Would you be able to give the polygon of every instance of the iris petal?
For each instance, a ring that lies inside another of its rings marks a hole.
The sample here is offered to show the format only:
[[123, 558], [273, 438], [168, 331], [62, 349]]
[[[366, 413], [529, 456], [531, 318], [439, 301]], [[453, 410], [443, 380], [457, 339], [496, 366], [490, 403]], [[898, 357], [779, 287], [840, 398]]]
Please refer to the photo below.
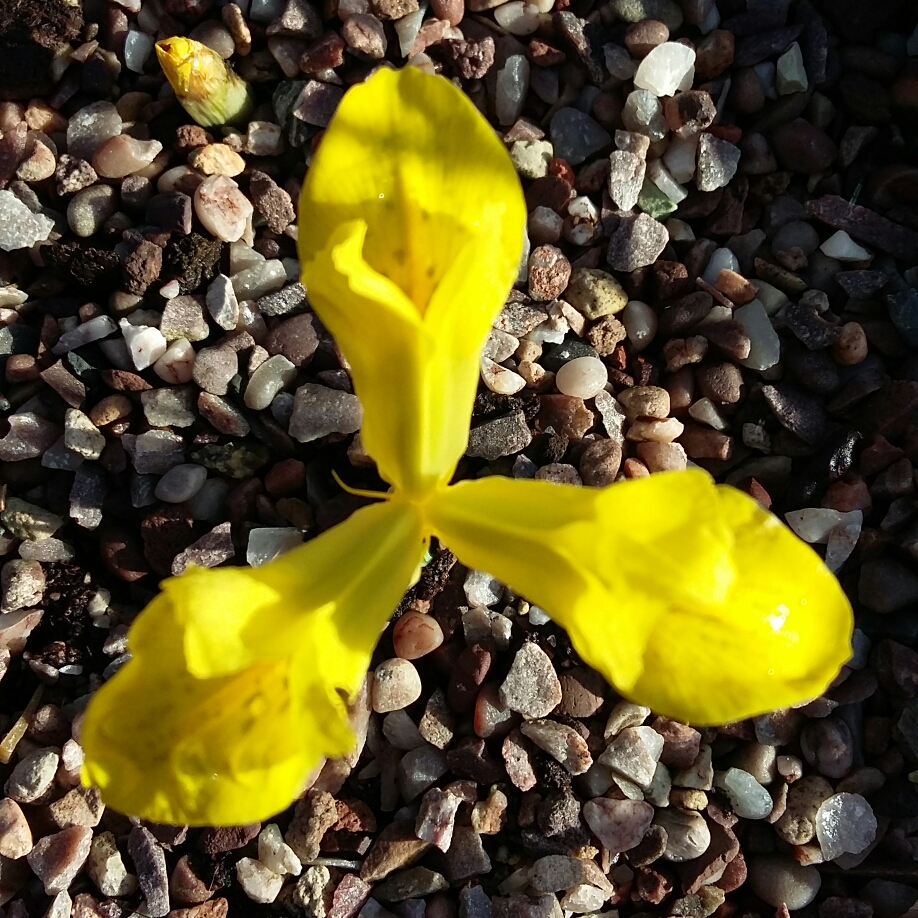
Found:
[[732, 488], [715, 486], [704, 472], [660, 474], [598, 490], [492, 477], [441, 489], [426, 509], [435, 534], [468, 565], [487, 570], [539, 605], [568, 631], [579, 654], [625, 694], [663, 714], [694, 723], [724, 723], [820, 695], [850, 655], [852, 610], [838, 583], [816, 554], [753, 500]]
[[322, 758], [346, 755], [354, 741], [339, 690], [353, 696], [365, 676], [375, 644], [398, 600], [414, 578], [426, 546], [417, 510], [395, 499], [358, 510], [347, 521], [278, 560], [258, 569], [195, 570], [166, 582], [163, 592], [140, 614], [128, 637], [132, 659], [94, 695], [84, 720], [85, 780], [101, 788], [104, 802], [124, 812], [163, 822], [212, 825], [257, 821], [283, 809], [301, 791], [308, 773]]
[[350, 365], [357, 393], [364, 404], [363, 443], [387, 481], [415, 497], [448, 480], [465, 448], [478, 370], [478, 355], [492, 321], [502, 307], [517, 272], [526, 217], [525, 204], [512, 162], [491, 128], [463, 94], [445, 80], [408, 68], [401, 71], [382, 70], [346, 94], [323, 138], [307, 176], [300, 202], [299, 252], [310, 301], [339, 344]]
[[157, 623], [161, 639], [130, 661], [92, 697], [81, 735], [86, 755], [83, 782], [100, 788], [104, 802], [122, 812], [165, 823], [199, 825], [239, 824], [263, 819], [285, 808], [302, 790], [308, 773], [322, 755], [343, 756], [353, 742], [343, 703], [333, 692], [314, 682], [303, 698], [292, 692], [291, 659], [256, 664], [226, 676], [196, 680], [182, 664], [181, 627], [169, 601], [162, 595], [144, 612]]

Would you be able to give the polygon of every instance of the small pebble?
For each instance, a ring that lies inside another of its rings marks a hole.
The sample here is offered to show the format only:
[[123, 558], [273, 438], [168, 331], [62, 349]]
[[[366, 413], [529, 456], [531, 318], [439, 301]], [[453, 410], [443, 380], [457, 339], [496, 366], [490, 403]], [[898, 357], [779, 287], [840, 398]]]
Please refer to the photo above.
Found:
[[215, 143], [194, 149], [188, 159], [189, 165], [206, 175], [219, 175], [233, 177], [242, 173], [245, 168], [245, 162], [241, 156], [225, 144]]
[[123, 178], [139, 171], [149, 165], [162, 150], [162, 144], [155, 140], [138, 140], [126, 134], [122, 134], [108, 139], [99, 145], [93, 154], [92, 165], [97, 174], [105, 178]]
[[114, 835], [106, 830], [93, 838], [89, 856], [86, 865], [86, 871], [92, 881], [105, 896], [130, 896], [137, 888], [137, 878], [127, 872], [121, 853], [117, 847]]
[[580, 775], [587, 771], [593, 762], [585, 740], [577, 731], [570, 727], [550, 720], [536, 720], [521, 724], [520, 731], [529, 739], [563, 765], [571, 775]]
[[113, 187], [103, 184], [97, 184], [79, 191], [71, 200], [67, 208], [67, 222], [74, 234], [81, 237], [89, 237], [99, 232], [105, 223], [117, 210], [117, 192]]
[[127, 846], [129, 855], [136, 868], [138, 883], [144, 899], [143, 912], [150, 918], [164, 918], [170, 912], [168, 875], [164, 851], [153, 834], [147, 829], [140, 826], [134, 826], [128, 836]]
[[655, 811], [652, 805], [643, 801], [619, 800], [600, 797], [584, 803], [583, 816], [590, 828], [604, 847], [612, 853], [624, 852], [635, 848], [642, 840], [653, 820]]
[[877, 831], [877, 821], [871, 806], [860, 794], [840, 793], [831, 796], [821, 804], [815, 818], [816, 826], [816, 834], [823, 856], [828, 860], [836, 858], [843, 854], [858, 854], [863, 851], [874, 841]]
[[422, 689], [421, 680], [416, 668], [409, 660], [401, 658], [392, 658], [379, 664], [375, 669], [372, 696], [372, 707], [378, 713], [385, 713], [402, 709], [413, 703], [420, 697]]
[[90, 827], [76, 826], [40, 838], [26, 856], [29, 866], [43, 884], [45, 894], [51, 896], [67, 890], [82, 868], [89, 855], [93, 833]]
[[0, 801], [0, 855], [6, 858], [17, 859], [29, 853], [33, 845], [33, 838], [31, 829], [21, 808], [16, 801], [10, 798], [5, 798]]
[[770, 793], [753, 776], [739, 768], [730, 768], [723, 775], [720, 786], [724, 789], [736, 814], [745, 819], [764, 819], [771, 812], [774, 805]]
[[750, 886], [756, 895], [772, 907], [779, 908], [783, 906], [792, 911], [804, 908], [814, 900], [821, 886], [821, 875], [814, 866], [801, 866], [789, 858], [778, 855], [760, 855], [750, 861], [748, 868]]
[[654, 818], [654, 823], [664, 828], [667, 834], [667, 842], [663, 857], [668, 861], [679, 863], [690, 861], [706, 852], [711, 843], [711, 832], [703, 817], [697, 812], [669, 807], [658, 809]]
[[267, 904], [274, 902], [280, 892], [284, 882], [284, 877], [276, 873], [257, 860], [249, 857], [242, 857], [236, 864], [236, 877], [245, 894], [253, 901], [258, 903]]
[[190, 464], [181, 464], [172, 468], [162, 476], [156, 486], [154, 493], [157, 498], [168, 503], [182, 503], [193, 498], [203, 485], [207, 477], [207, 470], [201, 466]]
[[195, 191], [193, 200], [195, 212], [204, 227], [215, 236], [225, 242], [233, 242], [242, 238], [246, 230], [246, 226], [254, 211], [253, 205], [242, 193], [232, 179], [224, 175], [212, 175], [199, 185]]
[[564, 364], [556, 374], [555, 381], [558, 391], [566, 395], [574, 396], [586, 399], [593, 397], [604, 388], [608, 380], [608, 372], [604, 364], [596, 357], [579, 357]]
[[19, 761], [6, 782], [4, 789], [9, 798], [18, 803], [33, 803], [38, 800], [51, 788], [60, 760], [59, 754], [51, 749], [35, 751]]
[[406, 660], [415, 660], [432, 652], [443, 643], [444, 637], [442, 629], [436, 619], [432, 616], [408, 610], [394, 625], [392, 634], [393, 648], [397, 656]]
[[531, 718], [539, 718], [547, 716], [561, 701], [562, 695], [560, 682], [550, 659], [542, 649], [534, 643], [526, 643], [517, 652], [506, 678], [500, 687], [500, 701], [512, 710]]

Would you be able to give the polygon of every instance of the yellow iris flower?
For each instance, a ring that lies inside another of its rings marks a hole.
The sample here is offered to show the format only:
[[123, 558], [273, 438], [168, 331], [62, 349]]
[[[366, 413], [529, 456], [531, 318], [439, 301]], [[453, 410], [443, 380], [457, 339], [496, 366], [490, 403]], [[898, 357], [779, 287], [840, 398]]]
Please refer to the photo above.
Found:
[[481, 347], [518, 271], [526, 212], [515, 170], [500, 140], [464, 95], [446, 80], [411, 69], [380, 71], [346, 94], [315, 155], [300, 201], [299, 244], [303, 276], [311, 303], [346, 355], [364, 409], [363, 442], [392, 490], [342, 523], [265, 567], [192, 570], [168, 581], [128, 634], [132, 658], [90, 702], [84, 725], [85, 781], [101, 788], [104, 801], [121, 811], [164, 822], [199, 824], [245, 823], [267, 818], [291, 803], [321, 759], [346, 755], [352, 742], [344, 700], [358, 692], [380, 633], [417, 572], [431, 536], [436, 536], [468, 566], [488, 571], [540, 606], [567, 630], [579, 655], [625, 695], [679, 720], [707, 724], [735, 720], [821, 694], [849, 655], [852, 611], [838, 583], [814, 552], [746, 494], [715, 484], [701, 470], [663, 474], [595, 489], [494, 477], [448, 484], [467, 445]]

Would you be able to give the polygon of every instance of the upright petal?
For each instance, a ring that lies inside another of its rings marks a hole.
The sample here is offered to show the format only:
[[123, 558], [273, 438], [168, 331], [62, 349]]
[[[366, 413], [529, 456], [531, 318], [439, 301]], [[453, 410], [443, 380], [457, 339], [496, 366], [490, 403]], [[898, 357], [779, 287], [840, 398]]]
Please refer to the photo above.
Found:
[[449, 478], [465, 447], [478, 370], [478, 355], [492, 321], [501, 308], [518, 270], [526, 213], [520, 186], [508, 154], [490, 127], [465, 96], [445, 80], [408, 67], [401, 71], [381, 70], [346, 94], [323, 138], [307, 176], [300, 203], [299, 252], [310, 300], [340, 345], [351, 366], [357, 393], [364, 403], [363, 441], [386, 480], [417, 495]]
[[579, 654], [624, 694], [664, 714], [692, 723], [722, 723], [800, 702], [821, 694], [850, 654], [851, 608], [839, 585], [815, 553], [748, 496], [726, 486], [715, 486], [704, 472], [690, 471], [625, 482], [599, 490], [493, 477], [440, 489], [426, 508], [433, 532], [467, 564], [490, 572], [545, 609], [569, 634]]
[[195, 570], [166, 582], [164, 590], [139, 616], [128, 636], [133, 658], [93, 696], [84, 721], [85, 781], [101, 788], [103, 800], [121, 811], [162, 822], [197, 824], [234, 824], [261, 820], [285, 808], [302, 789], [308, 773], [322, 758], [346, 755], [353, 741], [341, 692], [353, 696], [363, 679], [379, 634], [417, 569], [426, 546], [417, 512], [407, 503], [392, 501], [361, 509], [342, 524], [273, 563], [257, 569]]

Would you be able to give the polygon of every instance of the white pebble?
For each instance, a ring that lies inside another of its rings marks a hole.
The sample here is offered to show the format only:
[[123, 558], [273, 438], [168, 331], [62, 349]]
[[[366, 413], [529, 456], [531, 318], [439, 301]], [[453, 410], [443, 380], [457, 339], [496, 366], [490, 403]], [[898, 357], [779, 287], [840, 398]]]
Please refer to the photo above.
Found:
[[181, 384], [189, 382], [193, 377], [193, 371], [195, 356], [194, 349], [188, 340], [181, 338], [173, 342], [153, 366], [154, 373], [167, 383], [174, 384]]
[[230, 278], [223, 274], [218, 274], [209, 287], [206, 296], [206, 304], [209, 312], [215, 322], [225, 330], [230, 331], [235, 329], [238, 321], [239, 313], [239, 306], [237, 297], [232, 285]]
[[102, 339], [117, 331], [117, 326], [113, 319], [105, 314], [91, 319], [62, 334], [53, 348], [53, 353], [59, 355], [67, 353], [88, 343]]
[[688, 410], [689, 414], [696, 420], [719, 431], [725, 430], [727, 426], [726, 422], [720, 414], [714, 404], [706, 397], [702, 397], [690, 406]]
[[243, 857], [236, 863], [236, 871], [237, 879], [248, 897], [255, 902], [266, 904], [274, 902], [284, 883], [284, 878], [270, 870], [259, 861], [249, 857]]
[[836, 527], [845, 525], [855, 513], [862, 518], [863, 512], [859, 510], [851, 511], [847, 513], [831, 509], [821, 508], [806, 508], [798, 510], [790, 511], [785, 514], [785, 519], [792, 530], [804, 541], [811, 544], [823, 544], [828, 541], [829, 535]]
[[660, 97], [673, 95], [678, 91], [685, 91], [691, 88], [694, 76], [695, 51], [686, 45], [676, 42], [664, 42], [653, 49], [640, 63], [634, 77], [635, 88], [649, 91]]
[[271, 259], [249, 267], [237, 273], [231, 275], [233, 288], [239, 300], [252, 300], [278, 290], [285, 286], [288, 280], [287, 273], [282, 262], [277, 259]]
[[594, 397], [598, 392], [602, 390], [608, 381], [608, 372], [606, 366], [597, 357], [583, 356], [569, 361], [560, 367], [556, 375], [555, 382], [559, 392], [565, 395], [587, 399]]
[[843, 854], [860, 854], [874, 841], [877, 831], [877, 820], [871, 807], [865, 798], [858, 794], [840, 793], [830, 797], [821, 804], [816, 815], [816, 833], [822, 853], [826, 860], [831, 860]]
[[776, 69], [776, 82], [778, 95], [788, 95], [800, 92], [805, 92], [808, 88], [808, 80], [800, 46], [798, 42], [793, 42], [789, 48], [778, 58]]
[[656, 311], [643, 301], [631, 300], [627, 304], [622, 312], [621, 319], [630, 340], [636, 351], [641, 351], [649, 345], [657, 333], [659, 321]]
[[647, 176], [660, 191], [674, 204], [678, 204], [688, 196], [688, 192], [679, 183], [660, 159], [650, 161], [647, 165]]
[[0, 195], [0, 249], [7, 251], [29, 248], [39, 242], [48, 238], [54, 227], [54, 221], [45, 215], [32, 213], [27, 206], [9, 190], [1, 190]]
[[137, 326], [133, 325], [126, 319], [121, 319], [119, 323], [134, 366], [138, 370], [144, 370], [151, 366], [165, 354], [168, 346], [167, 341], [158, 328], [143, 325]]
[[297, 374], [297, 368], [292, 362], [282, 355], [275, 355], [263, 362], [252, 374], [244, 394], [244, 402], [247, 407], [254, 410], [262, 410], [267, 408], [279, 391], [294, 381]]
[[763, 303], [757, 298], [733, 311], [733, 319], [741, 325], [750, 339], [750, 352], [748, 357], [738, 362], [749, 368], [758, 371], [769, 369], [779, 361], [781, 352], [781, 344], [780, 339], [773, 327]]
[[158, 292], [164, 299], [169, 300], [176, 298], [180, 294], [181, 288], [179, 281], [174, 279], [160, 287]]
[[502, 599], [504, 590], [503, 585], [500, 581], [484, 571], [469, 569], [464, 580], [464, 591], [467, 599], [471, 606], [485, 607], [495, 605]]
[[721, 777], [719, 784], [724, 790], [735, 813], [742, 818], [755, 820], [764, 818], [769, 815], [773, 807], [773, 802], [767, 789], [760, 784], [750, 773], [738, 768], [729, 768]]
[[503, 395], [513, 395], [525, 388], [526, 382], [524, 378], [515, 372], [504, 367], [487, 357], [482, 355], [480, 363], [481, 378], [490, 391]]
[[846, 231], [839, 230], [820, 245], [820, 250], [827, 256], [841, 262], [858, 262], [868, 260], [872, 257], [871, 253], [855, 242]]
[[65, 421], [63, 443], [66, 448], [84, 459], [95, 460], [99, 458], [106, 444], [104, 435], [97, 429], [88, 416], [78, 409], [68, 408], [65, 413]]
[[279, 875], [289, 874], [295, 876], [299, 876], [302, 870], [302, 863], [290, 846], [285, 843], [281, 832], [277, 824], [271, 823], [264, 827], [258, 837], [258, 860], [271, 871]]
[[372, 707], [376, 713], [386, 713], [405, 708], [420, 697], [422, 689], [421, 680], [416, 668], [410, 661], [399, 658], [391, 658], [380, 663], [375, 670], [372, 691]]
[[129, 29], [124, 41], [124, 50], [125, 64], [130, 71], [137, 73], [142, 73], [145, 65], [153, 50], [154, 43], [152, 37], [138, 30]]
[[495, 108], [499, 124], [510, 125], [520, 116], [529, 85], [530, 73], [530, 65], [528, 59], [522, 54], [511, 54], [496, 75]]
[[541, 22], [539, 11], [535, 5], [518, 0], [513, 0], [498, 7], [494, 10], [494, 17], [500, 26], [512, 35], [529, 35], [537, 30]]
[[304, 534], [298, 529], [290, 527], [260, 527], [251, 530], [247, 547], [246, 560], [250, 567], [257, 567], [269, 562], [302, 544]]
[[[695, 173], [697, 152], [699, 140], [698, 134], [683, 138], [673, 135], [663, 156], [663, 162], [675, 182], [685, 183], [691, 180]], [[671, 230], [670, 238], [675, 239]]]
[[233, 242], [241, 239], [245, 232], [247, 223], [254, 211], [252, 203], [245, 197], [231, 178], [223, 175], [212, 175], [199, 185], [194, 194], [194, 206], [196, 214], [204, 227], [216, 237], [226, 242]]
[[722, 269], [728, 269], [738, 273], [740, 272], [740, 266], [738, 260], [732, 251], [727, 248], [719, 248], [714, 251], [702, 276], [703, 280], [709, 284], [713, 285]]

